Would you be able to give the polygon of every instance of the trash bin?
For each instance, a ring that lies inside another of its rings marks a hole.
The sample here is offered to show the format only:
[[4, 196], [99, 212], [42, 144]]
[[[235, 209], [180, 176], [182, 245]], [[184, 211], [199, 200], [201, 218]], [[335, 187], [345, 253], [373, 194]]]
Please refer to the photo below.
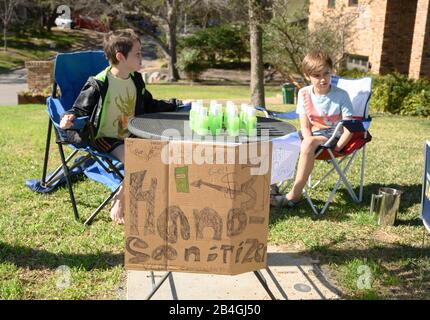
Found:
[[281, 86], [282, 90], [283, 98], [283, 104], [294, 104], [295, 102], [295, 96], [296, 88], [294, 84], [290, 83], [286, 83]]
[[394, 225], [399, 207], [400, 201], [400, 196], [402, 192], [396, 189], [390, 188], [380, 188], [377, 195], [373, 194], [371, 198], [370, 212], [372, 215], [375, 211], [375, 220], [377, 220], [377, 224], [383, 226], [387, 226]]

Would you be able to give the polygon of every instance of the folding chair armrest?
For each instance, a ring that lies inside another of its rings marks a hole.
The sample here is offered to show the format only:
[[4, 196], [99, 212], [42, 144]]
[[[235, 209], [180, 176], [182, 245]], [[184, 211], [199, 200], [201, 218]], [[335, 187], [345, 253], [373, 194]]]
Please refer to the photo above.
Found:
[[85, 116], [81, 117], [78, 117], [73, 120], [73, 123], [71, 127], [69, 128], [75, 130], [79, 130], [83, 129], [89, 120], [89, 116]]
[[266, 118], [274, 117], [275, 115], [275, 113], [269, 110], [268, 110], [263, 106], [255, 106], [255, 109], [263, 112]]
[[332, 146], [333, 142], [336, 138], [338, 132], [342, 129], [343, 125], [343, 121], [340, 121], [337, 125], [332, 135], [325, 143], [320, 146], [325, 149], [333, 147]]
[[178, 106], [176, 110], [176, 112], [187, 112], [191, 110], [191, 103], [186, 103], [188, 104], [183, 104]]
[[353, 119], [355, 120], [344, 120], [342, 121], [343, 127], [347, 128], [350, 132], [354, 133], [355, 132], [363, 132], [367, 131], [368, 127], [368, 125], [366, 129], [366, 124], [371, 121], [369, 120], [359, 120]]
[[263, 112], [266, 118], [278, 118], [290, 120], [297, 119], [298, 117], [297, 113], [295, 111], [289, 112], [276, 112], [269, 110], [262, 106], [256, 106], [255, 109]]

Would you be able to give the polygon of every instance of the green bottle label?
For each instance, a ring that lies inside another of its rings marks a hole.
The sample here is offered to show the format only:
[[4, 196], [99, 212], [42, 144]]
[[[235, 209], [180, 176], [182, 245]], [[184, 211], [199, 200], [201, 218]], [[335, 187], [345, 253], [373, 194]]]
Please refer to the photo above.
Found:
[[188, 170], [188, 166], [184, 166], [186, 167], [177, 167], [173, 170], [175, 170], [175, 177], [176, 189], [178, 193], [189, 193], [189, 189]]

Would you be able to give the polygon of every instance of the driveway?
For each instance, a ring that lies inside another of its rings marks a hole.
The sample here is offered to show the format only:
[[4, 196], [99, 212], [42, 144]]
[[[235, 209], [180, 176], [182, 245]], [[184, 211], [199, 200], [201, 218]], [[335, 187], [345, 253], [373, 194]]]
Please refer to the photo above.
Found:
[[28, 89], [27, 84], [27, 70], [24, 68], [20, 69], [17, 69], [13, 71], [8, 73], [4, 73], [0, 74], [0, 106], [10, 106], [17, 105], [18, 101], [17, 96], [18, 92], [23, 91]]

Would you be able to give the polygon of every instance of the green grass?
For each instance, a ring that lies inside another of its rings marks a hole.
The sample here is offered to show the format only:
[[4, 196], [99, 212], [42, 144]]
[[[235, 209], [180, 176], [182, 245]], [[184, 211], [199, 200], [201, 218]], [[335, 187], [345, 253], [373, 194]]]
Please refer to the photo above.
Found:
[[53, 30], [52, 33], [46, 33], [42, 35], [26, 33], [17, 35], [9, 34], [7, 40], [8, 49], [5, 53], [3, 50], [3, 41], [0, 51], [0, 72], [5, 72], [12, 69], [24, 66], [25, 61], [51, 58], [59, 51], [67, 51], [73, 46], [85, 43], [86, 39], [82, 34], [75, 32], [69, 32], [58, 30]]
[[[426, 233], [424, 248], [423, 243], [424, 228], [419, 217], [421, 196], [423, 165], [423, 145], [430, 135], [430, 125], [427, 119], [382, 115], [375, 115], [371, 127], [373, 139], [366, 149], [366, 170], [363, 203], [354, 205], [345, 189], [341, 187], [325, 215], [317, 220], [312, 219], [308, 204], [304, 201], [295, 209], [286, 209], [281, 213], [276, 208], [272, 210], [269, 239], [271, 243], [292, 245], [317, 258], [325, 264], [329, 264], [332, 276], [338, 282], [346, 298], [362, 299], [373, 298], [430, 298], [430, 238]], [[402, 190], [400, 210], [395, 226], [382, 227], [376, 225], [374, 218], [369, 213], [370, 198], [372, 193], [377, 193], [378, 187], [391, 187]], [[334, 177], [311, 193], [312, 198], [321, 208], [335, 182]], [[357, 281], [360, 277], [358, 265], [364, 265], [370, 268], [373, 279], [369, 289], [363, 290], [357, 287]], [[355, 161], [348, 176], [358, 187], [359, 161]], [[318, 162], [314, 170], [314, 177], [319, 176], [328, 167], [326, 163]], [[404, 263], [405, 260], [414, 259], [415, 263]]]
[[[181, 85], [159, 85], [149, 84], [147, 87], [153, 96], [162, 99], [168, 99], [174, 97], [181, 99], [205, 99], [203, 100], [219, 99], [226, 100], [224, 99], [234, 100], [249, 101], [249, 86], [229, 86], [191, 85], [187, 86]], [[279, 86], [269, 86], [265, 88], [265, 94], [267, 98], [275, 96], [281, 92]]]
[[[306, 202], [302, 201], [296, 209], [280, 212], [276, 209], [271, 210], [269, 229], [269, 243], [283, 245], [319, 259], [330, 278], [341, 289], [343, 298], [358, 299], [411, 298], [430, 299], [430, 237], [426, 235], [426, 240], [423, 248], [423, 227], [419, 216], [424, 142], [430, 135], [429, 119], [381, 115], [375, 115], [371, 129], [373, 141], [368, 143], [364, 200], [363, 204], [354, 204], [344, 189], [340, 189], [324, 217], [314, 220]], [[31, 192], [25, 185], [25, 179], [41, 177], [46, 135], [47, 119], [43, 105], [0, 107], [0, 165], [3, 169], [0, 173], [0, 293], [0, 299], [118, 299], [125, 279], [123, 263], [124, 245], [124, 228], [110, 222], [106, 208], [90, 228], [74, 221], [66, 188], [62, 188], [50, 194], [42, 195]], [[397, 225], [388, 227], [377, 226], [369, 213], [369, 196], [382, 186], [395, 187], [403, 191]], [[74, 184], [79, 209], [83, 216], [90, 214], [108, 191], [105, 187], [87, 179], [82, 179]], [[151, 86], [150, 90], [157, 97], [175, 96], [174, 86]], [[334, 178], [311, 194], [316, 203], [321, 205]], [[192, 87], [183, 86], [184, 98], [192, 96], [209, 98]], [[226, 89], [213, 98], [224, 99], [231, 96], [247, 99], [236, 86], [239, 93], [232, 94]], [[356, 283], [366, 284], [362, 277], [367, 269], [370, 273], [369, 286], [361, 286]], [[63, 286], [64, 275], [60, 266], [67, 266], [67, 285]], [[351, 167], [352, 175], [357, 175], [359, 167], [358, 162]], [[278, 110], [291, 110], [292, 106], [273, 106]], [[323, 166], [323, 162], [315, 167], [315, 174], [321, 173]], [[53, 159], [58, 164], [58, 156]]]

